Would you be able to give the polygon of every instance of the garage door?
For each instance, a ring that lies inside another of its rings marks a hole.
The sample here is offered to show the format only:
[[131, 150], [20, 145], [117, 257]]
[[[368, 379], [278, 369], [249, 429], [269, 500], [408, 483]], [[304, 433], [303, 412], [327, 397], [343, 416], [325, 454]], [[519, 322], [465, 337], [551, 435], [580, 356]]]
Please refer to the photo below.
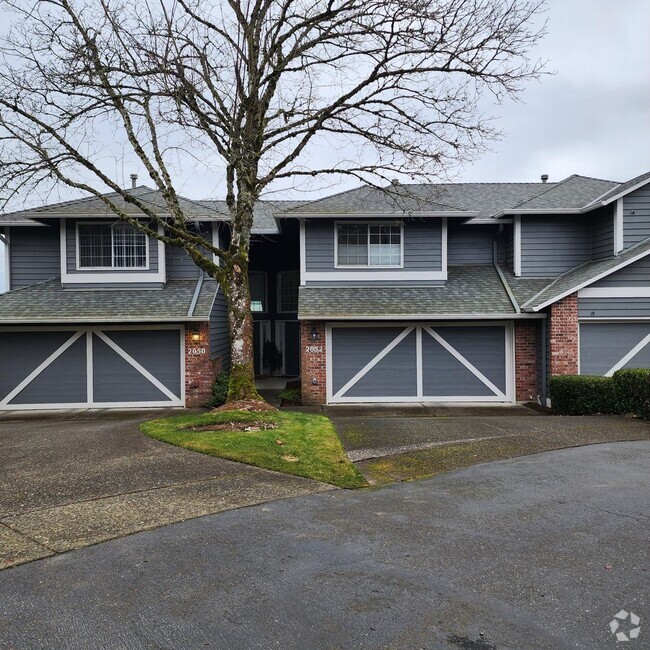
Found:
[[332, 403], [345, 402], [472, 401], [511, 402], [510, 378], [512, 329], [508, 324], [483, 325], [479, 326], [442, 324], [392, 325], [374, 327], [364, 326], [332, 325], [329, 331], [330, 359], [328, 366], [328, 401]]
[[182, 326], [152, 329], [120, 328], [59, 328], [51, 330], [0, 330], [0, 410], [87, 407], [126, 407], [183, 406], [184, 400]]
[[650, 368], [650, 323], [580, 323], [580, 374], [591, 375], [611, 376], [617, 370], [624, 368]]

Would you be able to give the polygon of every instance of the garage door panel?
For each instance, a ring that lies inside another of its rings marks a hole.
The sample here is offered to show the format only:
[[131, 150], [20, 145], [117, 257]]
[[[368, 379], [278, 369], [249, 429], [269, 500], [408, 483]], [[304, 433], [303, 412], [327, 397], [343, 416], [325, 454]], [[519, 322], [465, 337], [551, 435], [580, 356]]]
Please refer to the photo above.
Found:
[[404, 331], [404, 327], [353, 328], [344, 327], [332, 329], [332, 386], [335, 394], [347, 383], [364, 367]]
[[484, 327], [435, 327], [434, 330], [449, 344], [454, 348], [470, 363], [504, 393], [506, 389], [506, 368], [505, 347], [506, 341], [505, 326], [486, 326]]
[[0, 336], [0, 399], [7, 395], [51, 355], [75, 334], [75, 329], [70, 331], [44, 332], [3, 332]]
[[[580, 373], [584, 375], [605, 375], [613, 368], [650, 333], [650, 323], [582, 323], [580, 327]], [[625, 364], [623, 368], [650, 368], [650, 346], [645, 346]]]
[[179, 330], [160, 330], [146, 331], [124, 330], [110, 330], [102, 332], [143, 367], [175, 395], [180, 395], [181, 372], [179, 347], [181, 343]]
[[425, 335], [422, 340], [423, 356], [423, 395], [429, 397], [450, 397], [459, 396], [492, 397], [496, 394], [446, 349], [429, 335]]
[[169, 401], [168, 397], [155, 386], [135, 368], [98, 337], [93, 336], [93, 373], [94, 399], [96, 403], [135, 402], [154, 402]]
[[[416, 363], [416, 334], [413, 330], [394, 348], [349, 389], [342, 395], [348, 398], [377, 397], [389, 396], [398, 397], [415, 397], [417, 393], [417, 380], [415, 371]], [[401, 328], [396, 335], [405, 329]], [[393, 337], [388, 344], [395, 338]]]
[[[46, 404], [78, 404], [87, 402], [86, 359], [86, 339], [83, 335], [48, 366], [19, 393], [9, 403], [9, 405]], [[67, 340], [74, 333], [68, 333]]]

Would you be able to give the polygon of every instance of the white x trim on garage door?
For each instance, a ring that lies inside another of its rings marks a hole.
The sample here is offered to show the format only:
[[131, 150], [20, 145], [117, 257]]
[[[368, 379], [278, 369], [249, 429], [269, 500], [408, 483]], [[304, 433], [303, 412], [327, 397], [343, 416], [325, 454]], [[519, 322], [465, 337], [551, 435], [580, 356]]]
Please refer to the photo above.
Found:
[[[86, 327], [63, 327], [26, 329], [4, 328], [0, 331], [0, 346], [4, 346], [4, 354], [0, 362], [0, 370], [3, 375], [0, 393], [0, 410], [11, 410], [96, 407], [106, 408], [123, 407], [164, 407], [185, 405], [183, 326], [144, 326]], [[17, 348], [24, 345], [22, 353]]]
[[366, 324], [333, 324], [327, 327], [327, 362], [328, 402], [491, 401], [505, 402], [512, 401], [513, 372], [512, 327], [509, 323], [493, 323], [484, 325], [457, 323], [401, 325], [383, 324], [374, 326]]

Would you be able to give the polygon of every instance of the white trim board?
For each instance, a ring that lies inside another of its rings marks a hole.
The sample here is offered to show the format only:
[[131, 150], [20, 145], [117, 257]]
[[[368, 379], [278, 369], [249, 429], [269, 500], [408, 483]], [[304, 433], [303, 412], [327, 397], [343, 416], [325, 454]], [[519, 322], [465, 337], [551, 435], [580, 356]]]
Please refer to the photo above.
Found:
[[393, 280], [397, 281], [404, 280], [447, 280], [447, 274], [444, 270], [438, 271], [404, 271], [396, 266], [394, 271], [384, 270], [372, 271], [374, 270], [360, 270], [352, 268], [345, 270], [322, 272], [306, 272], [302, 274], [303, 286], [307, 282], [330, 282], [337, 281], [341, 282], [348, 281], [374, 280], [379, 281]]
[[619, 287], [587, 287], [578, 291], [578, 298], [645, 298], [650, 297], [650, 286], [631, 286], [625, 287], [621, 286]]
[[624, 223], [623, 198], [617, 200], [614, 213], [614, 254], [616, 255], [624, 249]]
[[521, 215], [518, 214], [513, 216], [513, 271], [516, 278], [521, 276], [522, 257], [521, 250]]

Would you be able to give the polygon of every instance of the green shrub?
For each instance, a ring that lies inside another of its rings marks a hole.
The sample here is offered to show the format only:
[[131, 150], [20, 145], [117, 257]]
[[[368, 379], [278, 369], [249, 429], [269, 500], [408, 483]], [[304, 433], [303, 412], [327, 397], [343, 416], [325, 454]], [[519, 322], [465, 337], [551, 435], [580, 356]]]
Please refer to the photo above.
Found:
[[626, 413], [633, 412], [638, 416], [645, 419], [650, 419], [650, 369], [628, 369], [615, 372], [613, 378], [617, 393], [621, 411]]
[[280, 393], [279, 397], [295, 404], [301, 404], [301, 388], [286, 388]]
[[211, 408], [215, 408], [224, 404], [227, 400], [229, 388], [229, 372], [226, 370], [221, 370], [216, 377], [213, 385], [212, 396], [206, 405]]
[[552, 406], [557, 413], [564, 415], [610, 414], [620, 412], [614, 379], [608, 377], [581, 375], [562, 375], [552, 377], [549, 382]]

